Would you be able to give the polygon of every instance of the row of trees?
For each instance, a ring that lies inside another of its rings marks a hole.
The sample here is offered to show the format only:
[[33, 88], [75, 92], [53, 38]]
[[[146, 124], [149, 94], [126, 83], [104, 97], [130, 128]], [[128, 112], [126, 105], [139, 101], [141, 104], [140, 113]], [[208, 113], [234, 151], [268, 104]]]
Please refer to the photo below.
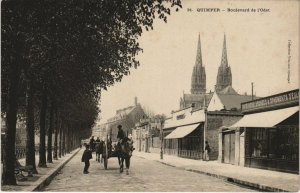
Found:
[[[2, 151], [4, 155], [2, 179], [2, 183], [13, 185], [17, 183], [14, 174], [15, 147], [16, 127], [17, 116], [22, 116], [26, 118], [27, 141], [26, 146], [26, 165], [32, 165], [37, 174], [35, 159], [34, 148], [35, 143], [34, 138], [35, 131], [38, 130], [40, 141], [38, 167], [47, 167], [46, 162], [52, 163], [52, 134], [55, 134], [54, 147], [54, 159], [62, 154], [64, 147], [67, 152], [79, 144], [80, 139], [88, 137], [99, 112], [98, 105], [102, 89], [106, 88], [130, 73], [130, 68], [140, 66], [135, 57], [142, 50], [137, 41], [143, 30], [153, 29], [153, 22], [156, 17], [165, 21], [170, 13], [171, 7], [181, 7], [181, 0], [171, 0], [167, 1], [157, 0], [84, 0], [80, 1], [72, 0], [46, 0], [42, 1], [26, 0], [3, 0], [1, 8], [1, 26], [2, 46], [1, 69], [1, 115], [6, 119], [5, 145]], [[45, 141], [46, 131], [48, 136], [48, 155], [46, 161], [46, 150]], [[57, 145], [59, 141], [66, 144]]]

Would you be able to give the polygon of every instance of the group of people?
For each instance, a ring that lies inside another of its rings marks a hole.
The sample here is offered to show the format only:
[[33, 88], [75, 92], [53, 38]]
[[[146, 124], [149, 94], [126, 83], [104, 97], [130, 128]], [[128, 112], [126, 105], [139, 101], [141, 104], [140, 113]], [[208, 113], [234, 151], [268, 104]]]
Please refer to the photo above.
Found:
[[104, 140], [100, 140], [100, 139], [98, 136], [96, 140], [95, 141], [94, 136], [92, 136], [89, 143], [90, 148], [92, 152], [96, 150], [96, 146], [99, 144], [104, 143]]
[[[83, 172], [85, 174], [89, 174], [88, 169], [90, 165], [90, 164], [89, 160], [92, 159], [92, 152], [95, 151], [96, 151], [96, 161], [100, 162], [101, 159], [102, 161], [101, 155], [104, 149], [103, 149], [105, 142], [98, 137], [97, 138], [95, 141], [94, 136], [92, 136], [90, 140], [89, 144], [85, 144], [86, 149], [85, 150], [82, 156], [82, 162], [86, 163], [85, 164]], [[122, 128], [122, 125], [118, 125], [117, 144], [117, 148], [121, 148], [122, 145], [126, 142], [130, 143], [132, 148], [131, 151], [133, 151], [134, 150], [133, 145], [133, 143], [131, 135], [127, 136], [126, 137], [125, 133]]]

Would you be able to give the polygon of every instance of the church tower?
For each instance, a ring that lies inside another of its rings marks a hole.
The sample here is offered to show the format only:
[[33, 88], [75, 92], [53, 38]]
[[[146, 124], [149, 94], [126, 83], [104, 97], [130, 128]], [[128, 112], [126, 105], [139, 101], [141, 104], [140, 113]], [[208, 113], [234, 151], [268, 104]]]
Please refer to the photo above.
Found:
[[202, 59], [201, 46], [200, 33], [199, 35], [198, 40], [197, 57], [196, 55], [195, 67], [194, 65], [191, 81], [191, 94], [202, 94], [206, 92], [206, 75], [204, 66], [202, 64]]
[[222, 53], [221, 64], [218, 70], [217, 81], [215, 90], [218, 92], [222, 90], [228, 86], [232, 86], [232, 78], [231, 69], [228, 65], [227, 55], [226, 44], [226, 37], [224, 33], [223, 49]]

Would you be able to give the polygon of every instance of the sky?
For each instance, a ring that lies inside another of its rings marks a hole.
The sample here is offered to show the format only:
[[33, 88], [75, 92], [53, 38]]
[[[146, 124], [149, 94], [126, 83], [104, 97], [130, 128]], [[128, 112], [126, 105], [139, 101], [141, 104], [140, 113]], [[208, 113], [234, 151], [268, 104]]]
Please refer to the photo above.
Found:
[[[195, 64], [198, 39], [200, 33], [201, 39], [202, 61], [206, 71], [206, 91], [214, 90], [219, 65], [220, 67], [224, 34], [226, 34], [227, 53], [228, 63], [231, 68], [232, 76], [232, 86], [240, 94], [251, 94], [251, 82], [254, 82], [254, 94], [262, 97], [294, 89], [299, 88], [299, 1], [208, 1], [182, 0], [183, 8], [176, 13], [173, 9], [167, 23], [158, 20], [154, 21], [154, 30], [143, 33], [139, 40], [141, 46], [144, 50], [137, 57], [141, 65], [136, 69], [132, 69], [130, 76], [124, 77], [121, 82], [115, 84], [102, 93], [100, 108], [100, 123], [104, 123], [109, 118], [114, 116], [117, 110], [134, 104], [134, 97], [137, 97], [140, 104], [157, 114], [164, 114], [169, 115], [172, 110], [178, 110], [180, 98], [185, 93], [190, 93], [192, 69]], [[234, 9], [253, 9], [257, 12], [228, 12], [227, 8]], [[197, 12], [201, 8], [219, 8], [221, 12]], [[266, 12], [258, 12], [260, 8], [270, 10]]]

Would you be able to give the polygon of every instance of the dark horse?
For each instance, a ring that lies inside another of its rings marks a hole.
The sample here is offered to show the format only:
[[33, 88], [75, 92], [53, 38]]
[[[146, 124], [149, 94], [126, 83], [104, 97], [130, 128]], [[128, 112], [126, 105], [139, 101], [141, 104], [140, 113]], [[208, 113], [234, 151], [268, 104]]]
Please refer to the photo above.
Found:
[[123, 171], [124, 165], [124, 161], [125, 159], [126, 171], [127, 176], [129, 174], [129, 170], [128, 172], [130, 165], [130, 159], [132, 155], [133, 147], [133, 143], [130, 139], [126, 138], [125, 138], [122, 144], [118, 144], [116, 149], [118, 157], [118, 159], [120, 167], [120, 173], [124, 172]]

